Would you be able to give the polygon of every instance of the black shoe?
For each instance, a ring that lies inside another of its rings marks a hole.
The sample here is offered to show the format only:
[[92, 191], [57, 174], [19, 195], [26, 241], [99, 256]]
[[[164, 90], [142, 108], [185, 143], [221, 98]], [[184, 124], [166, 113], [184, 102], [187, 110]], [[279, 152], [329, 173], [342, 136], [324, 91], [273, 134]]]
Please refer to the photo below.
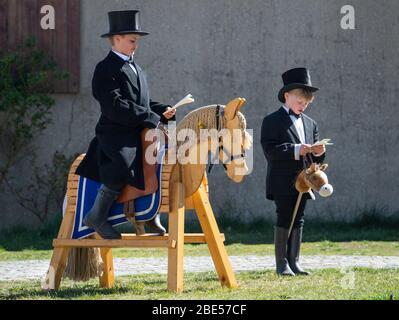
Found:
[[99, 190], [94, 204], [92, 208], [86, 216], [83, 221], [84, 224], [90, 228], [94, 229], [103, 239], [112, 240], [121, 239], [121, 234], [114, 230], [111, 225], [108, 221], [108, 215], [111, 208], [114, 202], [120, 194], [112, 190], [103, 185]]
[[295, 273], [291, 269], [288, 263], [287, 256], [288, 230], [283, 228], [275, 227], [275, 246], [276, 268], [276, 274], [283, 276], [295, 276]]
[[297, 228], [292, 230], [290, 238], [288, 244], [288, 256], [287, 254], [289, 265], [290, 267], [293, 272], [298, 275], [310, 275], [310, 273], [302, 269], [299, 263], [300, 248], [302, 240], [303, 227], [299, 228]]
[[149, 226], [152, 231], [158, 235], [163, 236], [166, 234], [166, 229], [162, 226], [160, 218], [160, 214], [158, 213], [153, 219], [146, 222], [146, 226]]

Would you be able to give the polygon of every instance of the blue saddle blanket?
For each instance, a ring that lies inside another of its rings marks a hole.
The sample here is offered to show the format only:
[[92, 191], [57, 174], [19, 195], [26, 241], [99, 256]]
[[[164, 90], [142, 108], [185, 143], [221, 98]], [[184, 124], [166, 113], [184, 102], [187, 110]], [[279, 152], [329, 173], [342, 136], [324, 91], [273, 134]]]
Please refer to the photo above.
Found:
[[[95, 181], [82, 177], [79, 177], [77, 203], [75, 213], [75, 218], [72, 235], [72, 239], [85, 239], [96, 232], [84, 225], [83, 220], [94, 204], [99, 187], [100, 189], [101, 184]], [[160, 209], [162, 197], [161, 191], [162, 189], [162, 165], [165, 152], [165, 147], [162, 147], [158, 155], [158, 162], [159, 164], [157, 169], [158, 189], [156, 193], [136, 199], [134, 202], [136, 217], [136, 221], [147, 221], [153, 219]], [[115, 203], [111, 208], [108, 219], [112, 226], [117, 226], [127, 223], [128, 221], [124, 213], [124, 204]]]

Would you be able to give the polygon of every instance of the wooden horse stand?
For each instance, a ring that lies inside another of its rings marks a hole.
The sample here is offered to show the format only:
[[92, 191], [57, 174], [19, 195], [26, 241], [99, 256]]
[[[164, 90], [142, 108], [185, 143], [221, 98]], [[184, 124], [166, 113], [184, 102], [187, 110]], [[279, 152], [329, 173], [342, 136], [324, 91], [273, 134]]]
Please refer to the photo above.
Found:
[[[104, 265], [103, 273], [99, 279], [101, 288], [114, 288], [115, 280], [113, 263], [112, 248], [164, 248], [168, 250], [168, 275], [167, 286], [168, 290], [180, 294], [183, 290], [184, 258], [184, 244], [193, 243], [207, 243], [219, 278], [223, 287], [233, 288], [237, 287], [235, 276], [224, 245], [224, 235], [220, 233], [208, 196], [208, 183], [205, 175], [199, 188], [191, 197], [184, 197], [184, 188], [181, 177], [181, 169], [177, 175], [180, 179], [172, 178], [172, 171], [179, 166], [164, 165], [162, 173], [162, 200], [160, 212], [169, 214], [168, 219], [169, 233], [164, 236], [155, 236], [147, 235], [138, 237], [134, 234], [123, 234], [121, 240], [103, 240], [98, 237], [94, 239], [76, 240], [71, 239], [77, 200], [79, 176], [75, 175], [76, 169], [85, 156], [81, 155], [73, 164], [69, 173], [67, 191], [67, 208], [57, 238], [53, 242], [54, 249], [48, 272], [42, 284], [43, 290], [56, 290], [60, 288], [61, 281], [67, 262], [69, 252], [71, 248], [100, 248], [101, 255]], [[185, 234], [184, 228], [185, 216], [185, 209], [194, 209], [204, 234]]]

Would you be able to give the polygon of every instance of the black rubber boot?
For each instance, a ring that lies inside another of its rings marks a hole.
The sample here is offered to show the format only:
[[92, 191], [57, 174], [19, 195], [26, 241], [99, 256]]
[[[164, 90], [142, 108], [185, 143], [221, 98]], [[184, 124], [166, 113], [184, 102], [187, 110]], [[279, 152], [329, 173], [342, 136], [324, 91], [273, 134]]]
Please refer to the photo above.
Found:
[[115, 200], [116, 200], [120, 193], [112, 190], [103, 185], [102, 185], [99, 190], [93, 207], [86, 216], [83, 221], [86, 226], [93, 229], [104, 239], [110, 240], [121, 239], [121, 234], [114, 230], [109, 222], [107, 221], [109, 212]]
[[276, 268], [276, 274], [283, 276], [295, 276], [295, 273], [291, 269], [288, 263], [287, 256], [288, 229], [277, 227], [275, 227], [275, 246]]
[[166, 229], [162, 226], [160, 218], [160, 214], [158, 213], [153, 219], [146, 222], [146, 226], [149, 226], [151, 230], [152, 231], [158, 235], [163, 236], [166, 234]]
[[300, 275], [310, 275], [310, 273], [303, 270], [299, 264], [300, 248], [302, 240], [303, 227], [301, 227], [292, 230], [290, 238], [288, 244], [288, 259], [289, 265], [291, 269], [295, 274]]

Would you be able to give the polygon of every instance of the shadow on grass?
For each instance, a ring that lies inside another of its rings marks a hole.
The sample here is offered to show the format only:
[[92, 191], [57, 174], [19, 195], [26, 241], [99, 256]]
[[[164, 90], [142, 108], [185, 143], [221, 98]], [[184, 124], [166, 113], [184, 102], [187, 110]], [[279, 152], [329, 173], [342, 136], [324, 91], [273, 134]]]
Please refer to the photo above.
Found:
[[[11, 284], [9, 289], [4, 289], [0, 290], [0, 300], [38, 300], [49, 299], [53, 300], [86, 299], [111, 299], [126, 296], [139, 298], [144, 296], [150, 299], [174, 297], [176, 295], [167, 291], [167, 279], [166, 275], [152, 275], [143, 275], [124, 277], [119, 277], [115, 287], [111, 289], [104, 289], [99, 287], [97, 280], [91, 280], [87, 283], [74, 283], [69, 280], [63, 280], [61, 284], [60, 290], [47, 292], [40, 289], [40, 283], [36, 281], [24, 283]], [[185, 289], [185, 294], [196, 293], [202, 292], [207, 293], [212, 286], [219, 287], [218, 276], [214, 273], [201, 273], [199, 274], [190, 274], [186, 280], [194, 286]]]
[[[335, 242], [366, 241], [399, 241], [399, 216], [382, 217], [376, 210], [369, 210], [352, 222], [348, 223], [336, 221], [325, 222], [315, 219], [308, 219], [305, 224], [304, 242], [312, 242], [328, 241]], [[7, 231], [2, 231], [0, 235], [0, 247], [8, 251], [15, 252], [25, 250], [49, 250], [53, 249], [52, 242], [57, 235], [61, 221], [57, 219], [36, 230], [32, 230], [25, 226], [15, 227]], [[259, 219], [248, 223], [239, 218], [232, 218], [218, 217], [217, 219], [220, 231], [226, 235], [226, 245], [238, 243], [245, 244], [270, 244], [274, 243], [274, 226], [272, 222], [263, 219]], [[202, 233], [198, 220], [193, 220], [186, 221], [185, 228], [185, 233]], [[134, 232], [133, 228], [129, 223], [117, 229], [121, 232]], [[162, 224], [167, 228], [167, 215], [162, 215]]]
[[110, 289], [103, 289], [98, 287], [98, 284], [88, 285], [82, 285], [78, 287], [68, 288], [62, 288], [62, 290], [57, 291], [53, 291], [47, 292], [40, 289], [40, 285], [37, 284], [36, 286], [32, 286], [27, 288], [23, 287], [20, 287], [17, 289], [14, 288], [5, 296], [1, 298], [9, 300], [32, 299], [69, 299], [89, 297], [95, 299], [96, 296], [102, 297], [125, 294], [133, 292], [131, 288], [117, 287]]

